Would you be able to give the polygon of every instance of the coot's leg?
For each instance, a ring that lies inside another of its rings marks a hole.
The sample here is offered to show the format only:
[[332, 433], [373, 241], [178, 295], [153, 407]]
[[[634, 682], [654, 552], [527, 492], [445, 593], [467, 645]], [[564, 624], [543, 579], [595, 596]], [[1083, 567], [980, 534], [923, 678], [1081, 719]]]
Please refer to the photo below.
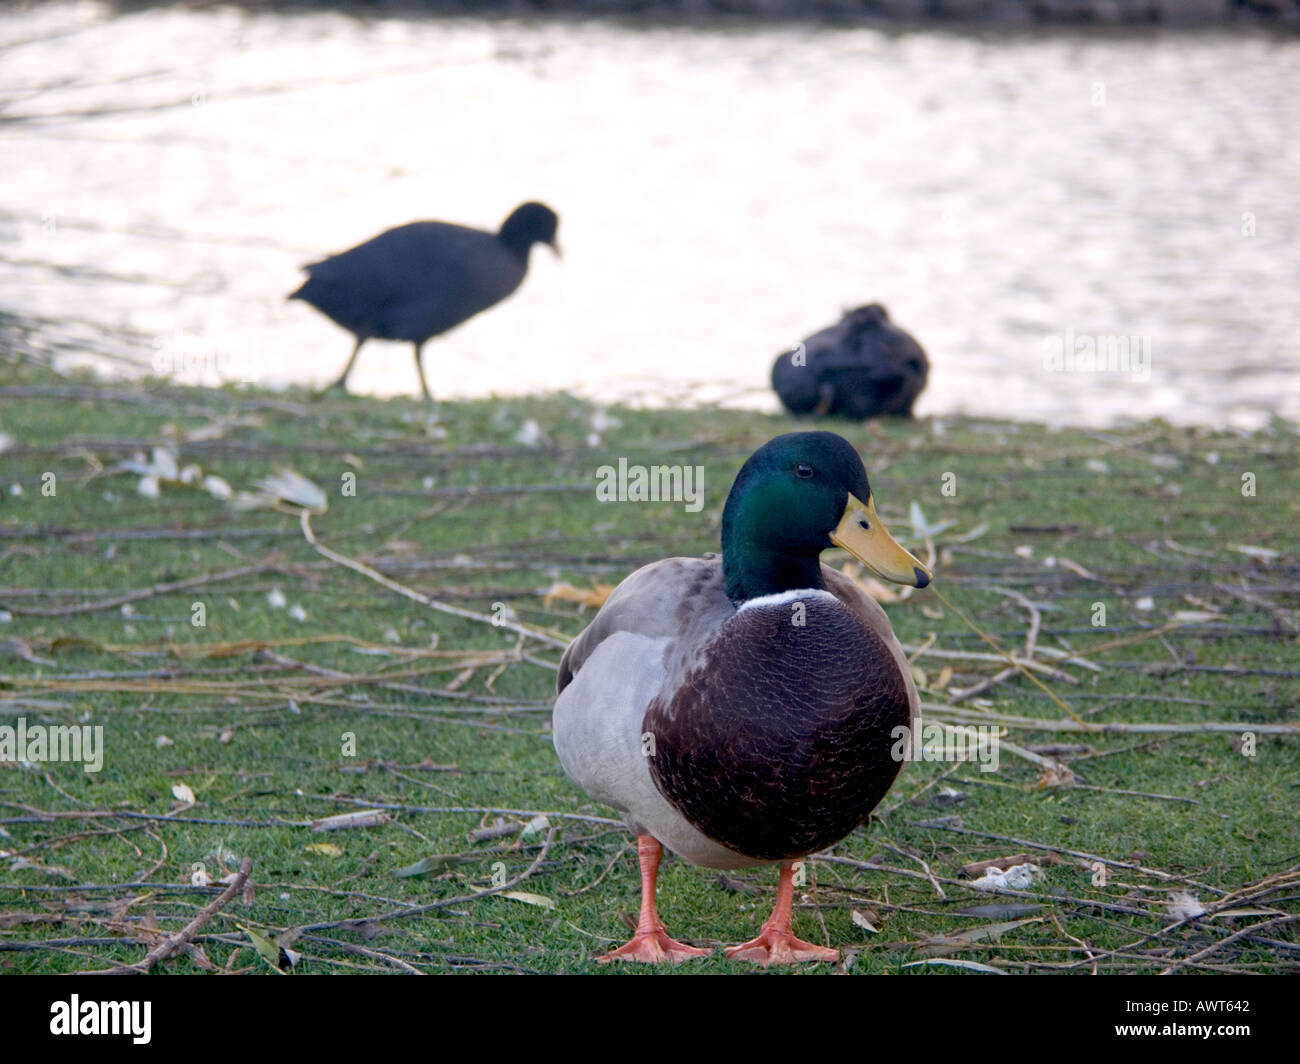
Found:
[[341, 376], [325, 390], [328, 390], [337, 388], [346, 391], [346, 382], [355, 362], [361, 346], [365, 342], [364, 338], [359, 338]]
[[422, 364], [422, 350], [423, 344], [417, 343], [414, 346], [415, 360], [424, 399], [428, 403], [432, 403], [433, 399], [427, 385]]

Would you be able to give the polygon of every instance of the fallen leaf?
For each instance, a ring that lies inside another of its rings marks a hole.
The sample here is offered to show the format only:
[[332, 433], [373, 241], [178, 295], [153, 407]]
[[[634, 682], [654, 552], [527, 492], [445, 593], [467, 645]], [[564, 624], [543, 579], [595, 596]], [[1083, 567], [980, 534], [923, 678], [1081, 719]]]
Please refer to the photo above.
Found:
[[982, 925], [959, 932], [931, 936], [923, 949], [939, 951], [950, 951], [969, 947], [977, 942], [1000, 938], [1005, 933], [1023, 926], [1041, 922], [1041, 917], [1006, 922]]
[[907, 968], [925, 965], [931, 965], [955, 967], [988, 974], [1003, 975], [1008, 974], [1000, 969], [973, 961], [947, 958], [931, 958], [903, 964], [902, 968]]
[[556, 902], [550, 898], [542, 895], [519, 891], [501, 892], [498, 896], [553, 910], [557, 908]]
[[273, 475], [255, 482], [255, 486], [271, 501], [281, 500], [304, 508], [321, 514], [327, 510], [328, 500], [323, 490], [307, 478], [288, 467], [279, 467]]
[[1056, 562], [1061, 566], [1081, 577], [1098, 582], [1105, 582], [1102, 578], [1092, 572], [1081, 565], [1066, 558], [1058, 557]]
[[281, 973], [281, 950], [278, 945], [260, 933], [242, 924], [237, 924], [237, 926], [246, 933], [258, 953], [277, 973]]
[[941, 521], [931, 525], [924, 515], [918, 502], [914, 500], [910, 503], [909, 514], [909, 520], [913, 529], [914, 536], [919, 539], [934, 538], [940, 533], [955, 525], [956, 521]]
[[231, 499], [233, 495], [233, 491], [229, 483], [219, 476], [208, 474], [203, 481], [203, 488], [213, 497], [223, 501]]
[[594, 608], [602, 606], [613, 590], [613, 585], [597, 583], [591, 590], [578, 589], [566, 582], [557, 582], [544, 594], [543, 605], [547, 606], [556, 601], [573, 602], [580, 605]]
[[872, 577], [862, 575], [861, 566], [854, 562], [846, 562], [839, 571], [848, 578], [877, 602], [888, 604], [893, 604], [903, 601], [905, 596]]
[[311, 831], [318, 832], [378, 826], [391, 819], [388, 813], [381, 810], [364, 809], [319, 819], [311, 822]]
[[1066, 766], [1058, 761], [1050, 765], [1043, 766], [1036, 786], [1048, 788], [1067, 786], [1073, 786], [1077, 781], [1073, 772]]
[[1259, 561], [1270, 562], [1282, 556], [1280, 551], [1265, 548], [1246, 545], [1230, 545], [1229, 549], [1246, 555]]
[[1043, 906], [1035, 903], [1011, 903], [1007, 904], [993, 904], [977, 906], [954, 910], [954, 914], [973, 917], [992, 919], [1015, 919], [1033, 914], [1042, 910]]
[[454, 865], [462, 863], [468, 859], [453, 855], [431, 855], [392, 873], [397, 877], [406, 878], [445, 871]]
[[521, 834], [522, 838], [528, 838], [550, 828], [550, 820], [544, 815], [538, 815], [530, 820], [523, 828]]
[[1183, 610], [1175, 612], [1172, 616], [1172, 620], [1185, 624], [1200, 624], [1224, 620], [1224, 615], [1218, 612], [1204, 611]]

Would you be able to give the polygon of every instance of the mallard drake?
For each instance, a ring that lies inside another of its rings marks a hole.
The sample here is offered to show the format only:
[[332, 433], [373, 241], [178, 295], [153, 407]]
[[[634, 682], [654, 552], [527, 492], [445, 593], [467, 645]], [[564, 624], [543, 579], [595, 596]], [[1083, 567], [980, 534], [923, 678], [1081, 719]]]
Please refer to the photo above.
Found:
[[929, 365], [924, 349], [910, 334], [893, 323], [882, 304], [872, 304], [847, 312], [839, 322], [806, 338], [800, 346], [778, 357], [772, 369], [772, 385], [787, 410], [796, 416], [831, 417], [858, 420], [887, 415], [911, 418], [913, 405], [926, 383]]
[[355, 336], [356, 344], [342, 375], [329, 387], [346, 389], [346, 382], [363, 342], [372, 338], [412, 342], [424, 399], [431, 400], [422, 365], [422, 345], [509, 297], [524, 280], [532, 245], [543, 242], [559, 255], [557, 239], [558, 216], [548, 206], [530, 201], [514, 210], [496, 233], [443, 222], [417, 222], [391, 229], [355, 247], [304, 267], [310, 278], [287, 298], [305, 300]]
[[620, 810], [637, 839], [642, 882], [640, 917], [633, 940], [600, 960], [679, 961], [708, 953], [668, 937], [655, 906], [656, 877], [664, 845], [693, 864], [726, 870], [776, 863], [781, 869], [775, 908], [756, 939], [726, 950], [726, 956], [764, 964], [836, 960], [838, 952], [797, 940], [790, 924], [796, 862], [841, 840], [867, 818], [901, 770], [897, 728], [919, 726], [919, 701], [907, 661], [883, 611], [855, 582], [820, 562], [820, 552], [836, 544], [886, 579], [921, 588], [931, 581], [929, 570], [891, 538], [878, 516], [863, 463], [848, 441], [830, 432], [803, 432], [779, 436], [758, 449], [743, 465], [728, 495], [722, 518], [721, 555], [669, 558], [639, 569], [617, 586], [590, 625], [569, 645], [560, 663], [553, 723], [554, 745], [565, 771], [590, 797]]

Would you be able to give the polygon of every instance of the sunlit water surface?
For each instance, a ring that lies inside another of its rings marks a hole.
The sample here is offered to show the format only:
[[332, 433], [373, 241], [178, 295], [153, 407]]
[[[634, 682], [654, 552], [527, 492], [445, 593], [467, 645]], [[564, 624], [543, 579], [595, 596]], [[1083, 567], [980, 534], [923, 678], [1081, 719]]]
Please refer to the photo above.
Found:
[[[1255, 424], [1274, 414], [1300, 418], [1300, 145], [1300, 43], [1255, 35], [984, 34], [781, 25], [722, 29], [555, 22], [351, 18], [337, 14], [158, 9], [119, 15], [93, 4], [50, 4], [0, 16], [3, 164], [0, 181], [0, 306], [39, 321], [112, 372], [152, 367], [186, 378], [325, 383], [342, 369], [351, 338], [303, 303], [285, 303], [301, 264], [407, 220], [439, 218], [493, 228], [517, 202], [541, 198], [561, 213], [562, 262], [537, 248], [527, 282], [513, 299], [427, 347], [426, 363], [435, 395], [450, 397], [556, 390], [657, 403], [688, 395], [774, 408], [766, 378], [774, 355], [855, 305], [879, 300], [926, 345], [934, 367], [917, 414], [957, 413], [1098, 424], [1157, 415], [1184, 422]], [[417, 391], [409, 346], [371, 343], [359, 359], [352, 388], [384, 394]], [[1048, 352], [1110, 335], [1131, 337], [1133, 359], [1106, 372], [1052, 366]]]

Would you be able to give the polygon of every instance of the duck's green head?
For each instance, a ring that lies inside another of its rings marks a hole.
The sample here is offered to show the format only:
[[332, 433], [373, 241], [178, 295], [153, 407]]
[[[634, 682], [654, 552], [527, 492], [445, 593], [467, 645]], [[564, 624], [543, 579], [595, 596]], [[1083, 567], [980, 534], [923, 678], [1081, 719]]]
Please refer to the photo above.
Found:
[[863, 463], [848, 441], [831, 432], [816, 431], [780, 435], [761, 447], [743, 465], [729, 493], [722, 518], [722, 552], [727, 594], [734, 603], [785, 591], [821, 587], [820, 552], [834, 545], [846, 549], [877, 575], [897, 583], [925, 588], [932, 573], [890, 536], [877, 514]]

